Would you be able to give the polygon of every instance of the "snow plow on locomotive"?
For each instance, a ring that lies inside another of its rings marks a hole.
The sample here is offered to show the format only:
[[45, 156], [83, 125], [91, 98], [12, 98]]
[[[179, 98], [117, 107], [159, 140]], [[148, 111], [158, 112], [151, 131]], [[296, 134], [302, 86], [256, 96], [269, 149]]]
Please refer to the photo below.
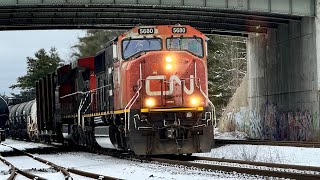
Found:
[[81, 58], [68, 65], [59, 68], [56, 72], [45, 77], [37, 83], [37, 111], [39, 135], [43, 137], [47, 136], [57, 140], [91, 147], [98, 144], [102, 147], [110, 147], [107, 142], [111, 142], [115, 148], [131, 151], [138, 155], [175, 154], [187, 154], [210, 151], [214, 144], [213, 131], [215, 121], [214, 106], [208, 98], [207, 69], [206, 60], [207, 55], [206, 46], [206, 36], [192, 27], [179, 25], [173, 26], [165, 25], [151, 26], [136, 27], [109, 42], [103, 50], [97, 53], [96, 57]]

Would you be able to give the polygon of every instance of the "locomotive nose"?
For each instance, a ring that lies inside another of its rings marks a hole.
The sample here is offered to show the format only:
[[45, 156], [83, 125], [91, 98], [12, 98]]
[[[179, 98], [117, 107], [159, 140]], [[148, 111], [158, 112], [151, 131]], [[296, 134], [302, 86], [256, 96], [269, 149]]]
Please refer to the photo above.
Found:
[[161, 57], [161, 63], [163, 67], [162, 68], [165, 72], [167, 74], [176, 74], [178, 73], [182, 75], [183, 74], [185, 74], [185, 71], [189, 71], [190, 63], [191, 62], [189, 58], [184, 56], [180, 53], [172, 53], [170, 54], [166, 54], [162, 56]]

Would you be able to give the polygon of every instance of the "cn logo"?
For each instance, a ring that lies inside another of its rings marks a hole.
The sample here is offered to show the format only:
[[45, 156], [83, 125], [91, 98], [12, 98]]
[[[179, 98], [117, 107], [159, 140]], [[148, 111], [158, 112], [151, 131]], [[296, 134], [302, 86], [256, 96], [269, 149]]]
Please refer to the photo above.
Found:
[[[159, 75], [157, 76], [148, 76], [146, 79], [146, 91], [147, 95], [152, 96], [160, 96], [161, 94], [161, 90], [159, 91], [151, 91], [150, 86], [150, 81], [153, 80], [165, 80], [165, 76], [163, 75]], [[174, 84], [176, 83], [180, 85], [182, 84], [180, 78], [175, 75], [174, 75], [170, 77], [169, 82], [169, 90], [165, 91], [162, 92], [163, 95], [172, 95], [174, 90]], [[190, 75], [190, 89], [189, 89], [184, 85], [183, 89], [186, 94], [191, 95], [194, 91], [194, 76], [192, 75]], [[160, 84], [159, 85], [160, 87]]]

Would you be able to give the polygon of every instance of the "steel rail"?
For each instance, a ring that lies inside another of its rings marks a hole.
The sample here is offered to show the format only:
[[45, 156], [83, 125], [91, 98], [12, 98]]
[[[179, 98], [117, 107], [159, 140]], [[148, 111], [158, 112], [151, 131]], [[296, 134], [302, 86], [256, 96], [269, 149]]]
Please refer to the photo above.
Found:
[[120, 178], [116, 178], [108, 176], [101, 175], [93, 173], [82, 171], [76, 169], [72, 169], [71, 168], [67, 169], [69, 172], [83, 176], [96, 179], [103, 180], [115, 180]]
[[255, 166], [261, 168], [261, 166], [265, 166], [267, 168], [277, 168], [290, 169], [304, 171], [315, 171], [320, 172], [320, 167], [306, 166], [290, 165], [256, 162], [246, 162], [238, 160], [230, 160], [226, 159], [225, 161], [222, 159], [203, 157], [193, 157], [195, 156], [187, 157], [183, 156], [183, 160], [179, 160], [180, 156], [175, 156], [174, 155], [175, 159], [169, 159], [173, 157], [172, 156], [168, 158], [146, 157], [133, 155], [131, 154], [126, 154], [122, 151], [117, 150], [113, 149], [109, 149], [107, 150], [101, 150], [99, 151], [95, 150], [94, 153], [97, 153], [107, 155], [114, 157], [119, 158], [130, 160], [134, 160], [145, 161], [149, 162], [154, 161], [161, 163], [165, 163], [175, 165], [183, 165], [189, 167], [195, 167], [200, 169], [215, 170], [219, 170], [229, 172], [234, 172], [246, 174], [251, 175], [258, 175], [262, 176], [275, 177], [297, 179], [312, 179], [310, 180], [320, 179], [320, 175], [310, 174], [304, 174], [296, 173], [281, 171], [276, 171], [264, 169], [258, 169], [242, 167], [226, 166], [220, 165], [204, 164], [193, 162], [189, 162], [191, 161], [200, 160], [221, 162], [225, 162], [237, 164], [245, 164]]
[[284, 146], [301, 147], [320, 148], [320, 142], [311, 142], [293, 141], [279, 141], [261, 140], [231, 140], [219, 139], [215, 139], [215, 144], [218, 145], [238, 144], [257, 145], [261, 145], [280, 146]]
[[14, 180], [17, 174], [16, 169], [11, 163], [7, 161], [1, 156], [0, 155], [0, 160], [5, 164], [10, 167], [11, 174], [10, 175], [8, 179], [9, 180]]
[[15, 180], [15, 178], [17, 174], [15, 168], [10, 168], [12, 169], [11, 172], [10, 177], [9, 175], [8, 180]]
[[312, 166], [307, 166], [295, 165], [285, 164], [275, 163], [259, 162], [249, 161], [239, 160], [216, 158], [209, 157], [191, 156], [192, 160], [198, 160], [213, 161], [220, 162], [233, 163], [250, 165], [255, 166], [262, 166], [274, 168], [292, 169], [296, 170], [307, 171], [315, 171], [320, 172], [320, 167]]
[[6, 160], [1, 156], [0, 155], [0, 160], [10, 167], [12, 172], [11, 173], [10, 177], [7, 179], [15, 179], [15, 177], [17, 173], [30, 179], [45, 180], [46, 180], [46, 179], [37, 175], [36, 175], [23, 171], [16, 167], [8, 161]]
[[15, 148], [3, 143], [0, 144], [3, 145], [13, 149], [14, 150], [23, 154], [27, 155], [27, 156], [32, 158], [40, 162], [50, 166], [54, 168], [55, 170], [60, 171], [62, 172], [65, 177], [65, 179], [69, 179], [71, 178], [70, 174], [66, 169], [51, 162], [40, 158], [35, 156], [31, 154], [20, 150], [16, 148]]
[[248, 168], [242, 167], [224, 166], [220, 165], [204, 164], [197, 163], [185, 161], [167, 159], [157, 158], [151, 158], [148, 160], [155, 161], [162, 163], [166, 163], [176, 165], [183, 165], [189, 167], [195, 167], [200, 169], [219, 170], [229, 172], [236, 172], [246, 174], [257, 175], [262, 176], [275, 177], [284, 178], [299, 179], [303, 179], [316, 180], [320, 179], [320, 175], [308, 174], [293, 173], [289, 172], [276, 171], [261, 169]]
[[109, 177], [111, 176], [106, 176], [89, 172], [79, 170], [70, 168], [66, 168], [55, 164], [51, 162], [38, 157], [26, 152], [20, 150], [16, 148], [10, 146], [6, 144], [2, 143], [2, 145], [9, 147], [30, 157], [40, 162], [48, 165], [59, 171], [61, 171], [64, 175], [66, 180], [72, 179], [72, 178], [69, 172], [80, 175], [81, 176], [92, 178], [95, 178], [101, 180], [115, 180], [120, 178]]

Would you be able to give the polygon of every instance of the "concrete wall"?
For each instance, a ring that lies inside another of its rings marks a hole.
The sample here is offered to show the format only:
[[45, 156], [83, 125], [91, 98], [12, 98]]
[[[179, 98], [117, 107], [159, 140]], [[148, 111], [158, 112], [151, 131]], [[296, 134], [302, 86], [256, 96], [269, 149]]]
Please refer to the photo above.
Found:
[[237, 89], [233, 96], [230, 100], [227, 106], [225, 111], [223, 112], [222, 117], [219, 122], [218, 125], [220, 131], [225, 132], [231, 132], [236, 130], [238, 131], [247, 132], [249, 131], [248, 126], [249, 121], [246, 119], [249, 119], [248, 96], [248, 76], [246, 75], [243, 79], [240, 85]]
[[255, 138], [282, 140], [320, 140], [319, 131], [319, 110], [320, 68], [319, 50], [320, 41], [319, 20], [314, 18], [309, 18], [305, 17], [300, 21], [291, 22], [287, 25], [282, 25], [277, 29], [270, 29], [267, 34], [249, 34], [247, 47], [248, 67], [248, 78], [247, 105], [233, 104], [228, 109], [221, 123], [220, 127], [227, 127], [226, 122], [233, 122], [236, 126], [235, 130], [246, 131], [250, 137]]

